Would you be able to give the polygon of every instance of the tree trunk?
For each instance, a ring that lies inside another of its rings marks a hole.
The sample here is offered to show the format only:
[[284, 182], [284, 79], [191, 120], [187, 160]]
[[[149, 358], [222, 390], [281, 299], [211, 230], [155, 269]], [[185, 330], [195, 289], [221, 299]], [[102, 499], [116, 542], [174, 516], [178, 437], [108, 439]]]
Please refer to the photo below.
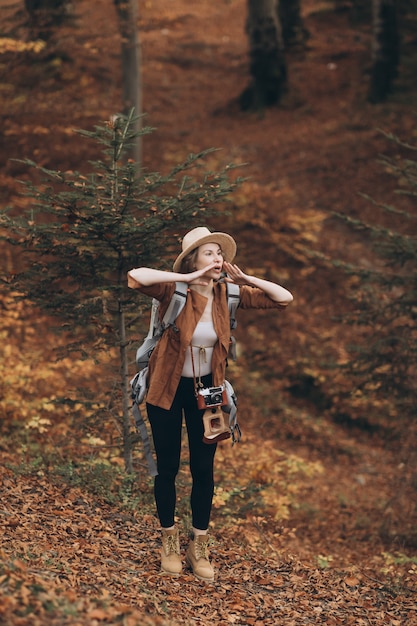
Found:
[[383, 102], [391, 91], [393, 81], [397, 75], [397, 70], [399, 62], [399, 39], [397, 17], [397, 9], [395, 0], [373, 0], [373, 26], [372, 49], [372, 67], [368, 100], [373, 103]]
[[25, 0], [25, 9], [31, 14], [41, 10], [53, 11], [62, 10], [62, 8], [69, 4], [69, 0]]
[[[356, 26], [364, 24], [368, 25], [372, 20], [372, 6], [373, 2], [369, 0], [365, 2], [362, 0], [351, 0], [350, 5], [348, 12], [349, 20], [352, 25]], [[343, 0], [340, 0], [342, 7], [346, 6]]]
[[[133, 108], [136, 118], [133, 129], [135, 133], [139, 133], [141, 128], [142, 102], [141, 77], [141, 63], [140, 46], [137, 23], [137, 4], [138, 0], [114, 0], [119, 24], [119, 30], [121, 37], [121, 63], [122, 85], [123, 113], [127, 116]], [[130, 156], [136, 163], [139, 171], [141, 165], [142, 157], [142, 144], [141, 137], [137, 136], [131, 149]]]
[[301, 0], [278, 0], [277, 12], [279, 21], [281, 25], [283, 42], [285, 47], [288, 47], [304, 43], [308, 37], [308, 32], [304, 27], [301, 15]]
[[250, 72], [252, 79], [251, 83], [240, 96], [240, 105], [243, 110], [253, 109], [259, 110], [279, 102], [286, 87], [286, 65], [284, 55], [281, 29], [277, 14], [277, 0], [248, 0], [248, 13], [246, 29], [248, 35], [250, 52]]
[[71, 16], [71, 4], [70, 0], [25, 0], [24, 5], [29, 17], [28, 23], [31, 33], [31, 38], [39, 38], [48, 41], [54, 33], [54, 29], [60, 25]]

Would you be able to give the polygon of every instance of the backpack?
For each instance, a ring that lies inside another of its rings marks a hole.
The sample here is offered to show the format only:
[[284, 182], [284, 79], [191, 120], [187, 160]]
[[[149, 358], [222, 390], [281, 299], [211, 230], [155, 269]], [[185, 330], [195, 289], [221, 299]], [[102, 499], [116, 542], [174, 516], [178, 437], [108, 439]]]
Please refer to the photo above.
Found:
[[[170, 302], [162, 320], [159, 315], [159, 301], [155, 299], [152, 300], [151, 316], [148, 334], [136, 353], [136, 364], [139, 371], [130, 382], [132, 402], [132, 410], [137, 430], [141, 436], [148, 465], [150, 476], [157, 476], [156, 464], [152, 455], [150, 439], [139, 405], [144, 401], [147, 389], [147, 379], [149, 359], [158, 342], [167, 328], [174, 325], [177, 318], [185, 305], [188, 291], [188, 284], [183, 282], [176, 282], [175, 289]], [[233, 444], [241, 440], [241, 431], [237, 419], [237, 399], [232, 386], [229, 381], [225, 381], [225, 387], [227, 399], [227, 404], [222, 406], [222, 410], [229, 414], [229, 426]], [[226, 283], [228, 304], [231, 330], [235, 329], [237, 325], [235, 314], [240, 301], [240, 287], [231, 283]], [[236, 360], [236, 342], [232, 335], [229, 353], [232, 360]]]

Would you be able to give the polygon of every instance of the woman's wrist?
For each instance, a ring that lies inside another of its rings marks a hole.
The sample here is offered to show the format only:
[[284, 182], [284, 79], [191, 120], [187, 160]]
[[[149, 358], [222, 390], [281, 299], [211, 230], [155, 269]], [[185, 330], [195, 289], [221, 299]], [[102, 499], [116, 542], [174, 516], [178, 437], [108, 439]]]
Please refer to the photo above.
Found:
[[248, 286], [253, 287], [259, 287], [258, 280], [256, 277], [245, 274], [244, 275], [244, 279], [246, 282], [244, 283]]

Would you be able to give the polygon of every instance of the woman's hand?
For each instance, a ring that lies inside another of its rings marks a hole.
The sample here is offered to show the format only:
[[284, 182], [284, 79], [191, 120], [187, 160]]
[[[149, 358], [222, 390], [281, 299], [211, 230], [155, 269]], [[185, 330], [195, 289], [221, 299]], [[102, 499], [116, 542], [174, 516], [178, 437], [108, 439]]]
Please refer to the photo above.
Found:
[[223, 267], [228, 276], [223, 279], [227, 282], [239, 285], [247, 285], [258, 288], [260, 289], [274, 301], [284, 306], [288, 305], [294, 299], [291, 293], [283, 287], [275, 283], [245, 274], [237, 265], [233, 265], [224, 261]]
[[213, 278], [205, 275], [209, 273], [214, 267], [218, 266], [218, 262], [214, 261], [213, 262], [201, 269], [195, 271], [188, 274], [184, 274], [182, 280], [187, 283], [191, 285], [195, 285], [206, 286], [210, 284], [210, 280]]
[[237, 265], [233, 265], [225, 261], [223, 265], [223, 269], [227, 272], [227, 276], [224, 278], [225, 282], [233, 283], [239, 285], [251, 285], [250, 277], [243, 272]]

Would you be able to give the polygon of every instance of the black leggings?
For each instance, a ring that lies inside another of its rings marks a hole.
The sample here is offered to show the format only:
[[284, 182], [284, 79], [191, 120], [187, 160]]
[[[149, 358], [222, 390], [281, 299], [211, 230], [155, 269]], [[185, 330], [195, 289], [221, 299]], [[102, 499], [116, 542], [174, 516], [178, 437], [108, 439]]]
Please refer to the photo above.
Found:
[[[204, 430], [202, 418], [204, 411], [197, 408], [197, 403], [194, 393], [194, 380], [190, 378], [181, 378], [171, 409], [166, 410], [147, 403], [147, 413], [151, 425], [153, 438], [157, 459], [158, 474], [155, 478], [154, 491], [157, 510], [161, 526], [166, 528], [174, 525], [174, 519], [176, 503], [176, 488], [175, 483], [180, 464], [182, 424], [182, 418], [184, 413], [187, 430], [189, 446], [189, 461], [192, 480], [192, 488], [190, 501], [193, 527], [197, 529], [206, 530], [209, 524], [214, 488], [214, 460], [217, 444], [206, 444], [202, 442]], [[213, 378], [209, 375], [201, 378], [204, 386], [210, 386]]]

